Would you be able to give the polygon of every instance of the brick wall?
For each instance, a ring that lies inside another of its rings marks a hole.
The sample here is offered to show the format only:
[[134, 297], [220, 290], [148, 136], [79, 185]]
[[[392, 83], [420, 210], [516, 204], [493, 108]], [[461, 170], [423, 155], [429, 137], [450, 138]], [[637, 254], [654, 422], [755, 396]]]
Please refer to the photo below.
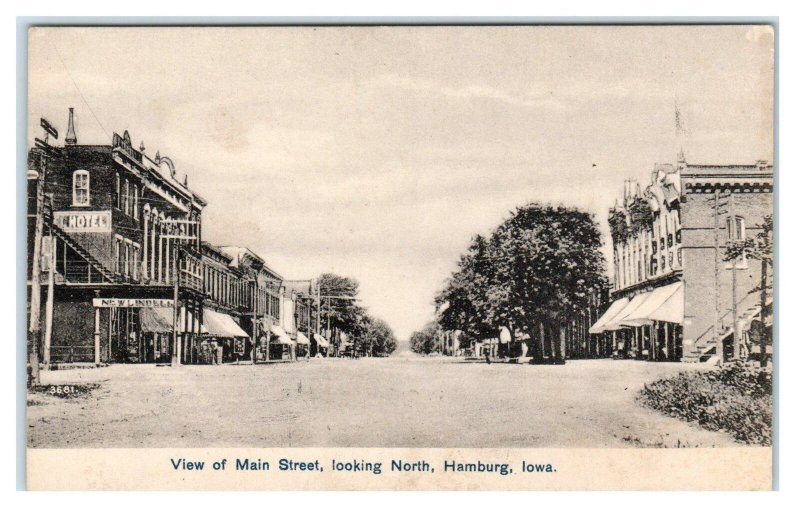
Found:
[[[713, 192], [702, 193], [690, 192], [685, 195], [686, 201], [681, 210], [683, 237], [682, 241], [685, 303], [684, 340], [684, 353], [691, 349], [695, 341], [702, 336], [713, 336], [713, 329], [715, 312], [714, 275], [714, 211]], [[736, 215], [745, 218], [746, 236], [751, 237], [757, 234], [756, 225], [760, 224], [765, 216], [772, 212], [772, 194], [768, 192], [737, 192], [734, 197]], [[719, 309], [721, 314], [732, 310], [732, 272], [730, 263], [723, 260], [728, 233], [724, 216], [720, 215], [718, 237], [720, 248], [718, 252], [719, 284]], [[737, 284], [738, 314], [759, 302], [759, 293], [750, 293], [760, 282], [760, 261], [748, 260], [746, 267], [737, 267]], [[722, 324], [726, 327], [731, 327], [730, 313]]]

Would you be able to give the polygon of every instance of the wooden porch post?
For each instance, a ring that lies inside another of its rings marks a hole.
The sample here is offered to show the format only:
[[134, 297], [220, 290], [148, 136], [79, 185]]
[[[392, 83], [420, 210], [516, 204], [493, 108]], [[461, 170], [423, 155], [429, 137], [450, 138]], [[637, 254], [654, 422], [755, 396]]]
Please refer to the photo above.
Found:
[[95, 306], [94, 311], [95, 315], [94, 322], [94, 360], [95, 364], [99, 364], [100, 362], [100, 308]]

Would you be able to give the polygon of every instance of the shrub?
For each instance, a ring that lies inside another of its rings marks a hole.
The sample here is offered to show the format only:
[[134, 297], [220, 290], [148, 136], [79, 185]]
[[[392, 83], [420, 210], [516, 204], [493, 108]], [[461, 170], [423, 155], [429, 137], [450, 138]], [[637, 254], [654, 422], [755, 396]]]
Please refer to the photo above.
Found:
[[682, 372], [671, 378], [659, 380], [644, 386], [639, 399], [644, 405], [669, 415], [689, 421], [697, 421], [701, 427], [714, 431], [723, 430], [732, 434], [735, 439], [749, 444], [772, 445], [772, 417], [773, 409], [772, 386], [772, 375], [769, 370], [741, 362], [735, 362], [710, 371], [692, 372]]

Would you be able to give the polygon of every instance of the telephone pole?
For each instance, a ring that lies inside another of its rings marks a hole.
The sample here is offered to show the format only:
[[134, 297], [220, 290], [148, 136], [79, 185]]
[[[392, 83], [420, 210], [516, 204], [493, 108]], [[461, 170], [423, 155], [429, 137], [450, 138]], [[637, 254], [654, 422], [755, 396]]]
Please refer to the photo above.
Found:
[[35, 139], [36, 146], [41, 149], [40, 164], [36, 178], [36, 206], [33, 255], [29, 255], [32, 259], [32, 265], [30, 287], [30, 315], [28, 333], [28, 342], [30, 346], [29, 360], [30, 372], [29, 384], [40, 384], [39, 354], [38, 350], [41, 337], [41, 327], [40, 323], [41, 309], [41, 257], [44, 226], [44, 205], [45, 185], [47, 173], [47, 160], [52, 149], [49, 143], [49, 136], [58, 139], [58, 132], [46, 119], [40, 118], [40, 125], [44, 130], [44, 139]]
[[[731, 268], [732, 274], [732, 286], [731, 290], [732, 296], [732, 316], [733, 338], [733, 354], [732, 358], [735, 360], [739, 359], [740, 342], [739, 338], [738, 319], [737, 294], [737, 259], [733, 259]], [[735, 201], [734, 192], [732, 188], [729, 200], [729, 209], [731, 233], [730, 232], [731, 241], [735, 241], [739, 239], [739, 233], [737, 220], [735, 214]]]
[[720, 367], [724, 362], [724, 350], [722, 338], [720, 334], [719, 288], [719, 191], [715, 189], [714, 194], [714, 303], [715, 307], [714, 326], [714, 335], [717, 355]]

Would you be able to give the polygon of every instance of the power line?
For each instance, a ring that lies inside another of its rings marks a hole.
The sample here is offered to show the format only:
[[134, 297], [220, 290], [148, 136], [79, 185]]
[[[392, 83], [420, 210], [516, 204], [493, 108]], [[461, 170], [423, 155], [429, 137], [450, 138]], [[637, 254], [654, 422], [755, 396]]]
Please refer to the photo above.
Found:
[[82, 100], [89, 110], [92, 115], [107, 137], [111, 138], [110, 133], [105, 128], [98, 118], [81, 91], [65, 63], [61, 55], [56, 46], [48, 36], [47, 38], [53, 48], [61, 63], [67, 73], [75, 88]]

